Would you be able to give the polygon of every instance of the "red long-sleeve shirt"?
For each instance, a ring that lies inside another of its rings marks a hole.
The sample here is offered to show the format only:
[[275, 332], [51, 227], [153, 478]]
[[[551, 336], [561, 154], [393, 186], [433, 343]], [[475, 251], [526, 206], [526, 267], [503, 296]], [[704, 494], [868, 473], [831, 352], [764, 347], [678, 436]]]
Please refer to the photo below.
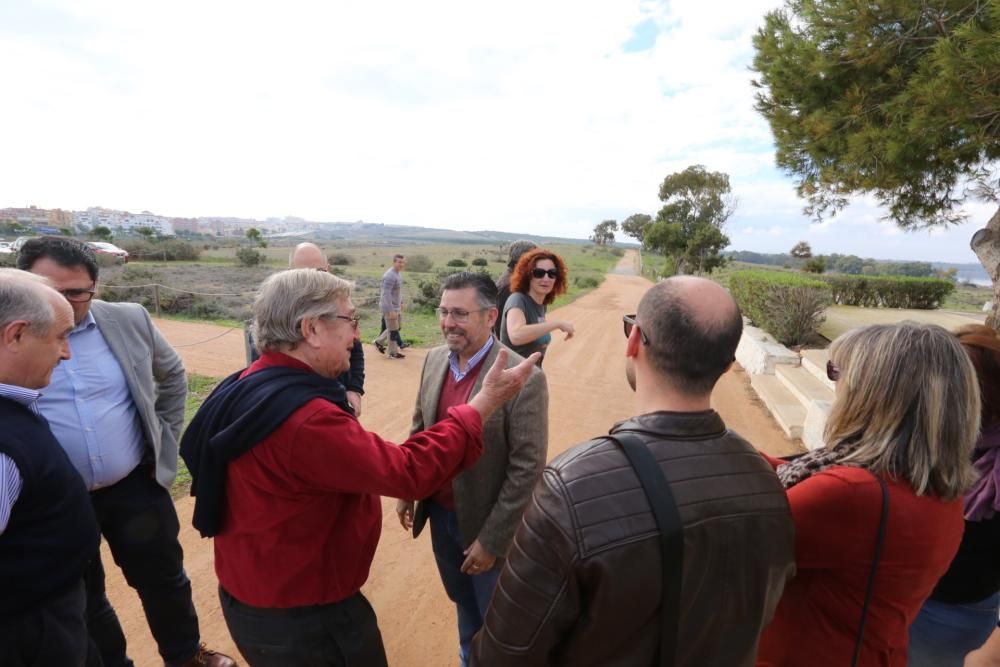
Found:
[[[786, 587], [774, 617], [762, 635], [758, 655], [757, 667], [837, 667], [850, 664], [871, 568], [881, 511], [881, 489], [873, 476], [861, 468], [831, 467], [788, 489], [788, 497], [796, 529], [796, 576]], [[889, 509], [886, 534], [865, 630], [864, 643], [858, 665], [900, 667], [906, 664], [909, 626], [941, 575], [946, 571], [957, 550], [964, 528], [961, 500], [946, 502], [934, 496], [917, 496], [906, 481], [888, 481]], [[767, 456], [773, 466], [784, 462]]]
[[[482, 453], [482, 421], [477, 411], [465, 405], [450, 409], [449, 418], [397, 445], [365, 430], [355, 418], [328, 401], [315, 398], [304, 405], [272, 434], [228, 465], [223, 529], [215, 539], [215, 566], [220, 585], [237, 599], [252, 606], [285, 608], [338, 602], [356, 593], [366, 581], [380, 534], [381, 510], [379, 495], [409, 498], [427, 497], [464, 468], [471, 466]], [[283, 353], [267, 353], [247, 370], [248, 374], [275, 365], [309, 368]]]

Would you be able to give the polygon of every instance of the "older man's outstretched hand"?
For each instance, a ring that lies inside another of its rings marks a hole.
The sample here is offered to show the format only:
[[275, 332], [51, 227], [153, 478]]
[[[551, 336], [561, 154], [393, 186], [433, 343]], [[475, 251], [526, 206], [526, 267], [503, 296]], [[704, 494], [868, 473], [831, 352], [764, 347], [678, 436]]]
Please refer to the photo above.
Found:
[[501, 347], [493, 364], [485, 376], [480, 392], [470, 400], [469, 405], [478, 411], [484, 423], [495, 410], [521, 390], [535, 367], [540, 354], [535, 352], [519, 364], [511, 368], [506, 368], [509, 352], [506, 348]]

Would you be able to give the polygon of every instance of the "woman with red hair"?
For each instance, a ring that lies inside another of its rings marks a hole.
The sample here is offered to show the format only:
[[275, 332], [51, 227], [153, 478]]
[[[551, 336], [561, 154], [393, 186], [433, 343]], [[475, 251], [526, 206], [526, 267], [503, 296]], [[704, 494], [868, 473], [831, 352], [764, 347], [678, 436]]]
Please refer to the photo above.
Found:
[[539, 248], [525, 253], [518, 262], [510, 279], [511, 294], [504, 307], [500, 330], [500, 341], [525, 358], [536, 351], [541, 353], [538, 363], [540, 367], [546, 350], [551, 340], [551, 332], [558, 330], [566, 332], [566, 341], [574, 335], [574, 324], [564, 320], [545, 320], [546, 308], [557, 296], [566, 292], [568, 285], [568, 272], [565, 264], [559, 256], [546, 249]]

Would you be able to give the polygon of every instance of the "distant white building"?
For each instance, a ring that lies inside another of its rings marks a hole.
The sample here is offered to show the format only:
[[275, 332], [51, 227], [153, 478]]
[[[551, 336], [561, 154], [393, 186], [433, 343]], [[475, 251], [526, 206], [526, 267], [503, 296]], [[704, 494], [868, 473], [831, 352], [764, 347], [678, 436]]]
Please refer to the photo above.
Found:
[[73, 222], [78, 226], [89, 229], [99, 226], [103, 226], [113, 230], [118, 230], [128, 232], [134, 232], [136, 228], [145, 227], [151, 228], [160, 236], [174, 236], [174, 228], [170, 219], [163, 216], [155, 215], [148, 211], [137, 214], [98, 207], [92, 207], [84, 211], [73, 212]]

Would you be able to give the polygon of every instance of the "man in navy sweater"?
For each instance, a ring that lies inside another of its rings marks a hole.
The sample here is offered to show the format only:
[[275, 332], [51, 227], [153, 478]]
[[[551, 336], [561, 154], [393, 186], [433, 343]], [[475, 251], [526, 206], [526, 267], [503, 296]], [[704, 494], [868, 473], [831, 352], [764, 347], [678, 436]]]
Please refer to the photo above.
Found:
[[83, 481], [35, 407], [42, 388], [48, 385], [54, 366], [70, 357], [68, 337], [74, 325], [73, 314], [67, 301], [40, 278], [15, 269], [0, 269], [0, 423], [4, 424], [0, 436], [0, 664], [9, 667], [63, 665], [70, 667], [100, 663], [95, 650], [90, 655], [97, 663], [88, 663], [89, 642], [85, 618], [86, 599], [83, 578], [89, 562], [98, 554], [99, 530]]

